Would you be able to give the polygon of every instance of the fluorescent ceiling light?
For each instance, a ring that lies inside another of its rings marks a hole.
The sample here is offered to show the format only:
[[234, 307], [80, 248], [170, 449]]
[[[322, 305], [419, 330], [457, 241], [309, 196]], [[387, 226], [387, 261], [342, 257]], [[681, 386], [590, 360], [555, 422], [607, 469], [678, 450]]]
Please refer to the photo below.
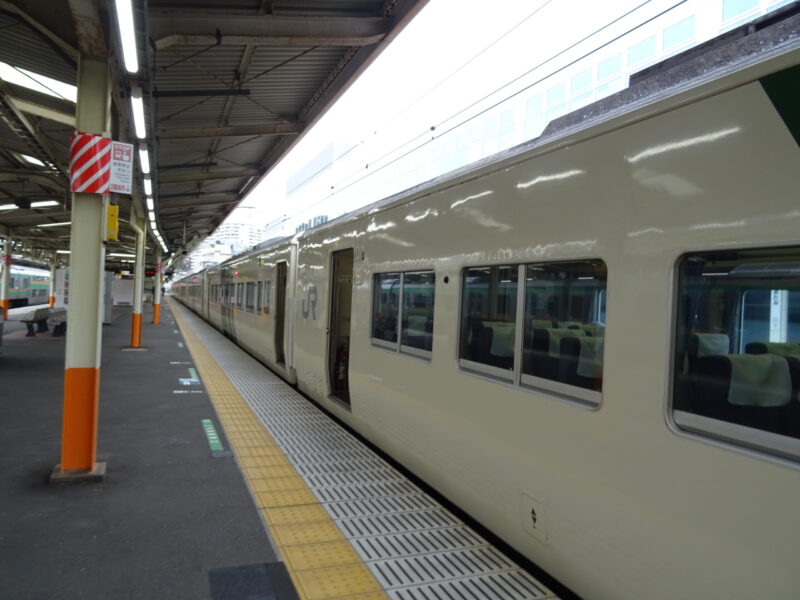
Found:
[[152, 196], [148, 195], [147, 197], [146, 195], [146, 200], [147, 210], [149, 211], [153, 211], [154, 209], [154, 202]]
[[139, 149], [140, 163], [141, 169], [143, 174], [150, 174], [150, 169], [149, 156], [148, 151], [146, 147]]
[[149, 210], [151, 211], [148, 211], [148, 216], [151, 221], [155, 221], [155, 214], [153, 210]]
[[0, 205], [0, 210], [11, 210], [16, 209], [18, 208], [16, 204], [2, 204], [4, 205]]
[[70, 251], [68, 250], [57, 250], [56, 253], [59, 254], [70, 254]]
[[51, 227], [64, 226], [71, 225], [71, 221], [69, 222], [68, 222], [46, 223], [37, 225], [37, 227], [41, 227], [42, 228], [47, 227]]
[[77, 102], [77, 87], [73, 85], [61, 82], [31, 71], [12, 66], [4, 62], [0, 62], [0, 78], [7, 82], [41, 93], [73, 102]]
[[42, 161], [35, 157], [29, 155], [23, 154], [19, 154], [19, 156], [29, 163], [38, 166], [43, 166], [41, 167], [47, 166]]
[[31, 208], [41, 208], [54, 206], [58, 206], [60, 203], [54, 200], [48, 200], [46, 201], [40, 201], [31, 203]]
[[144, 189], [145, 193], [148, 197], [152, 195], [152, 182], [149, 176], [145, 176], [144, 179]]
[[131, 91], [131, 102], [135, 129], [137, 137], [140, 139], [146, 138], [146, 125], [141, 87], [137, 86], [132, 86]]
[[137, 73], [139, 69], [135, 30], [132, 7], [130, 0], [115, 0], [116, 10], [125, 66], [126, 70], [130, 73]]
[[108, 253], [107, 256], [112, 257], [135, 258], [135, 254], [127, 253]]

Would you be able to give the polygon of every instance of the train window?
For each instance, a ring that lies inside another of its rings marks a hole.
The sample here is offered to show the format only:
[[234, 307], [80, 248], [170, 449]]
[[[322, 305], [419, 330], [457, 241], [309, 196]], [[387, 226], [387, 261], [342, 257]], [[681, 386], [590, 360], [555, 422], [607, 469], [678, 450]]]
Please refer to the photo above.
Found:
[[434, 317], [433, 313], [435, 293], [435, 277], [434, 272], [403, 273], [402, 285], [403, 306], [402, 311], [401, 348], [407, 347], [430, 352], [432, 348], [433, 324]]
[[372, 329], [372, 336], [373, 340], [397, 343], [397, 323], [400, 294], [400, 273], [375, 274], [374, 283]]
[[522, 363], [522, 383], [565, 393], [593, 403], [599, 402], [602, 385], [605, 320], [606, 266], [601, 260], [530, 264], [526, 266], [524, 328]]
[[[373, 299], [372, 340], [374, 344], [397, 351], [411, 354], [429, 359], [432, 348], [434, 299], [435, 293], [435, 274], [431, 271], [417, 272], [376, 274]], [[398, 340], [398, 323], [400, 323], [400, 335]]]
[[800, 247], [698, 253], [685, 256], [679, 263], [674, 359], [672, 413], [676, 424], [683, 429], [795, 459], [800, 457]]
[[244, 304], [244, 283], [235, 283], [236, 291], [235, 289], [236, 297], [236, 306], [241, 309]]
[[248, 312], [253, 312], [255, 308], [256, 296], [256, 282], [245, 282], [245, 307]]
[[271, 281], [267, 280], [268, 281], [264, 281], [263, 296], [263, 302], [262, 304], [264, 313], [269, 315], [271, 303]]
[[459, 356], [462, 366], [504, 378], [511, 378], [514, 365], [516, 330], [519, 269], [517, 265], [466, 268], [463, 277]]

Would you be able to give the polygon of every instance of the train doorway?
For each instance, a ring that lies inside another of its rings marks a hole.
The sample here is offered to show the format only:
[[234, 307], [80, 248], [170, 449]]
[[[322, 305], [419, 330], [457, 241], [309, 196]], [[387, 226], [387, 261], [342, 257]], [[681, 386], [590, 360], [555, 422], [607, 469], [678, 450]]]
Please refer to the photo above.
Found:
[[331, 395], [348, 406], [350, 405], [348, 374], [349, 345], [350, 335], [353, 268], [353, 249], [334, 252], [332, 256], [331, 305], [329, 344], [329, 374]]
[[286, 298], [287, 274], [287, 263], [282, 262], [277, 264], [275, 316], [275, 343], [276, 363], [285, 363], [284, 344], [285, 314]]

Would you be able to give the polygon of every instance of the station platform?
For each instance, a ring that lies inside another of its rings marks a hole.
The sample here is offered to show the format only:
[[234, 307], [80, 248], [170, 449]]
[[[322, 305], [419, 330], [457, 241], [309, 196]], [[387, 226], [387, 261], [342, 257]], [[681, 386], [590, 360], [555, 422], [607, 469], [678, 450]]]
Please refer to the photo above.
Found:
[[555, 598], [556, 594], [291, 387], [180, 304], [174, 300], [162, 306], [162, 323], [143, 327], [144, 350], [128, 350], [130, 309], [116, 309], [110, 326], [104, 327], [98, 458], [109, 466], [102, 483], [48, 484], [48, 478], [59, 456], [63, 384], [64, 339], [45, 333], [26, 338], [24, 327], [8, 326], [0, 353], [0, 472], [5, 479], [0, 506], [0, 598], [208, 598], [212, 600], [373, 599], [515, 600]]

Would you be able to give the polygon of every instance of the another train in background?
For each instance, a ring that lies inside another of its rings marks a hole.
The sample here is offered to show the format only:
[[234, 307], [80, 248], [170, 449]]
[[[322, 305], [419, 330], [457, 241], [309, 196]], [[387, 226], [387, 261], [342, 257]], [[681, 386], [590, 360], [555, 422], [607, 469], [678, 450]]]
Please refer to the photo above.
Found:
[[559, 119], [536, 140], [292, 237], [265, 243], [250, 252], [174, 283], [172, 294], [285, 379], [575, 592], [588, 599], [797, 599], [799, 589], [797, 511], [800, 476], [800, 14], [751, 27], [658, 67], [627, 90]]
[[48, 303], [50, 290], [50, 274], [48, 270], [12, 264], [10, 274], [10, 282], [9, 299], [11, 308]]

